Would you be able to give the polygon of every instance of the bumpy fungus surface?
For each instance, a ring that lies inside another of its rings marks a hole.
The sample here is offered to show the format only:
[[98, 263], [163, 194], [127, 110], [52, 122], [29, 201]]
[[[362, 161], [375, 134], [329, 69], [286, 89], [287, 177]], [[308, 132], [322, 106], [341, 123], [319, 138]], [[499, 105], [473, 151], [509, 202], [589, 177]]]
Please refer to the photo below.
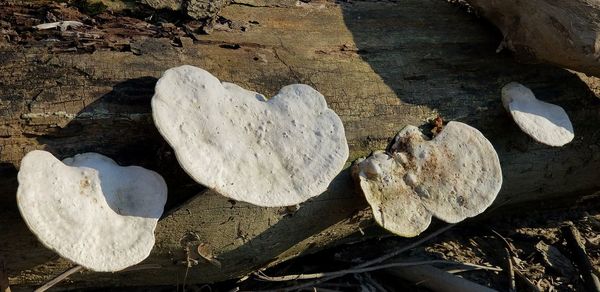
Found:
[[570, 120], [567, 114], [562, 107], [538, 100], [530, 89], [516, 82], [512, 82], [502, 87], [502, 101], [505, 108], [511, 115], [521, 130], [537, 141], [544, 144], [552, 146], [562, 146], [570, 142], [574, 137], [574, 131]]
[[154, 121], [161, 134], [174, 149], [179, 162], [185, 171], [198, 182], [230, 198], [262, 206], [286, 206], [298, 204], [325, 191], [330, 182], [342, 169], [349, 152], [342, 123], [338, 116], [328, 107], [324, 98], [319, 92], [306, 85], [296, 84], [283, 87], [278, 94], [268, 100], [262, 95], [242, 88], [234, 84], [222, 82], [206, 71], [192, 66], [182, 66], [167, 70], [157, 83], [152, 103]]
[[154, 244], [154, 231], [158, 220], [162, 214], [167, 195], [167, 186], [160, 175], [152, 171], [136, 166], [121, 167], [108, 157], [94, 153], [87, 153], [68, 158], [62, 162], [46, 151], [35, 150], [29, 153], [23, 158], [18, 175], [19, 187], [17, 193], [17, 200], [20, 211], [27, 225], [43, 244], [63, 257], [94, 271], [117, 271], [138, 263], [148, 256]]
[[410, 237], [418, 235], [428, 227], [433, 216], [450, 223], [455, 223], [482, 213], [494, 200], [501, 187], [502, 179], [501, 169], [498, 157], [491, 143], [476, 129], [460, 122], [449, 122], [434, 139], [428, 140], [415, 126], [407, 126], [397, 135], [389, 153], [378, 152], [354, 165], [353, 174], [372, 208], [376, 222], [388, 230], [401, 236]]

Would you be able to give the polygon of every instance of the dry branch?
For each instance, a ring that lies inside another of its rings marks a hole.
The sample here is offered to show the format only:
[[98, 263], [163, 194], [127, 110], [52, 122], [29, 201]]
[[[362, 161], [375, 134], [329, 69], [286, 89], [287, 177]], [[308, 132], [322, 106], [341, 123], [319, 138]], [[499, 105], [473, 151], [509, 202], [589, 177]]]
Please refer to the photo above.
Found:
[[342, 276], [349, 274], [365, 273], [379, 270], [400, 267], [408, 267], [437, 264], [454, 265], [464, 266], [479, 269], [495, 271], [502, 271], [502, 269], [497, 267], [478, 265], [476, 264], [464, 263], [442, 260], [428, 260], [426, 261], [401, 262], [378, 265], [363, 268], [343, 270], [332, 272], [306, 274], [302, 274], [279, 276], [268, 276], [261, 272], [255, 274], [259, 279], [267, 281], [281, 282], [297, 280], [302, 280], [322, 278], [332, 278]]
[[36, 292], [42, 292], [46, 291], [62, 281], [66, 279], [73, 274], [74, 274], [84, 269], [82, 266], [78, 265], [75, 266], [62, 273], [58, 276], [47, 283], [38, 288], [33, 291]]

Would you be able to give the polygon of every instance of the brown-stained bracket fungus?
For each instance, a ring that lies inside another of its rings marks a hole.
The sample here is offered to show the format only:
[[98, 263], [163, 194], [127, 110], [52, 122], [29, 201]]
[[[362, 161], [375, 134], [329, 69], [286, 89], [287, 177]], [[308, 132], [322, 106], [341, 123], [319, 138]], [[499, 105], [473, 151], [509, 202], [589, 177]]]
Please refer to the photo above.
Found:
[[46, 151], [36, 150], [28, 153], [22, 160], [18, 176], [17, 204], [26, 224], [42, 243], [62, 256], [90, 270], [107, 272], [121, 270], [138, 263], [148, 256], [155, 243], [154, 232], [158, 220], [162, 214], [167, 195], [167, 187], [162, 177], [153, 171], [136, 166], [121, 167], [108, 157], [94, 153], [79, 154], [71, 158], [66, 158], [62, 162]]
[[324, 192], [332, 180], [342, 169], [349, 153], [342, 122], [335, 112], [328, 108], [324, 96], [308, 85], [296, 84], [283, 87], [278, 94], [268, 100], [262, 95], [231, 83], [222, 82], [205, 70], [187, 65], [167, 70], [157, 83], [152, 101], [153, 118], [160, 133], [174, 149], [179, 163], [188, 174], [198, 182], [229, 198], [257, 205], [270, 207], [295, 205]]
[[424, 231], [430, 225], [432, 215], [448, 223], [455, 223], [482, 213], [494, 200], [500, 189], [502, 182], [502, 174], [498, 156], [490, 142], [477, 129], [459, 122], [449, 122], [436, 137], [429, 141], [415, 126], [407, 126], [399, 132], [388, 152], [375, 152], [368, 158], [359, 160], [353, 167], [353, 176], [358, 183], [371, 207], [376, 221], [383, 227], [396, 234], [407, 237], [413, 237]]
[[538, 100], [530, 89], [516, 82], [510, 82], [502, 88], [502, 102], [505, 108], [511, 115], [514, 120], [521, 130], [538, 142], [551, 146], [562, 146], [573, 140], [574, 136], [574, 131], [570, 120], [567, 114], [562, 107], [542, 101]]

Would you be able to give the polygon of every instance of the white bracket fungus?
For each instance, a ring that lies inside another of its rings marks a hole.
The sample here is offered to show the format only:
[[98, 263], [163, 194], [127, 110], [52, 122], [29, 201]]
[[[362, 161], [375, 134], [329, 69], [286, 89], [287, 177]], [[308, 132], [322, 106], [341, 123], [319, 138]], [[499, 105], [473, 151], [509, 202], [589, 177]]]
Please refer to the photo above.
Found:
[[511, 115], [514, 120], [521, 130], [538, 142], [552, 146], [562, 146], [570, 142], [574, 137], [574, 130], [567, 114], [562, 107], [538, 100], [530, 89], [516, 82], [512, 82], [502, 87], [502, 102], [505, 108]]
[[36, 150], [28, 153], [22, 160], [18, 176], [19, 185], [17, 193], [17, 202], [21, 213], [27, 225], [43, 244], [69, 260], [94, 271], [117, 271], [138, 263], [148, 256], [154, 244], [154, 231], [158, 220], [162, 214], [167, 195], [167, 187], [162, 177], [153, 171], [136, 166], [121, 167], [108, 157], [94, 153], [85, 153], [60, 161], [48, 152]]
[[178, 160], [185, 171], [198, 182], [229, 198], [267, 207], [296, 205], [325, 191], [333, 178], [341, 171], [349, 153], [342, 122], [335, 112], [328, 108], [324, 96], [307, 85], [296, 84], [283, 87], [278, 94], [268, 100], [262, 95], [242, 88], [232, 83], [222, 82], [205, 70], [191, 66], [182, 66], [167, 70], [157, 83], [152, 103], [154, 121], [160, 133], [174, 149]]
[[379, 151], [353, 165], [353, 173], [373, 211], [375, 220], [383, 227], [396, 234], [407, 237], [417, 236], [429, 226], [432, 215], [451, 224], [479, 214], [491, 205], [500, 189], [502, 182], [502, 174], [498, 156], [490, 142], [476, 129], [465, 124], [457, 122], [449, 122], [436, 137], [429, 141], [415, 126], [407, 126], [398, 134], [388, 153]]

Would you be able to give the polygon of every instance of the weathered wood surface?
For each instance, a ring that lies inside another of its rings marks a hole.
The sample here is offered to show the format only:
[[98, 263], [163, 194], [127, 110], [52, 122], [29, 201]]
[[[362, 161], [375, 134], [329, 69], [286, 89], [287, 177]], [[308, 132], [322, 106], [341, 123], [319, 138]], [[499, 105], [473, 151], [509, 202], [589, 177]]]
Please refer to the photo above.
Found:
[[[419, 125], [440, 113], [445, 119], [463, 121], [480, 129], [491, 141], [499, 153], [505, 181], [497, 202], [537, 200], [538, 205], [557, 197], [577, 197], [590, 194], [600, 189], [598, 174], [600, 167], [599, 101], [589, 85], [598, 86], [593, 77], [583, 80], [573, 73], [552, 67], [516, 64], [509, 55], [494, 53], [500, 38], [491, 28], [446, 1], [430, 0], [409, 0], [394, 2], [359, 2], [339, 4], [318, 1], [291, 7], [232, 5], [221, 11], [224, 18], [256, 24], [246, 31], [216, 31], [175, 48], [168, 39], [141, 39], [136, 42], [137, 53], [108, 51], [52, 54], [42, 47], [27, 48], [3, 43], [0, 53], [0, 158], [2, 168], [0, 202], [0, 256], [5, 258], [12, 285], [22, 287], [40, 284], [66, 269], [70, 264], [39, 244], [21, 220], [15, 203], [16, 169], [23, 155], [33, 149], [48, 149], [62, 158], [84, 151], [95, 151], [114, 157], [120, 164], [138, 164], [157, 171], [165, 176], [170, 188], [169, 207], [178, 206], [201, 190], [179, 168], [173, 155], [152, 124], [149, 102], [155, 81], [165, 69], [182, 64], [202, 66], [220, 78], [268, 95], [276, 93], [281, 86], [299, 82], [312, 85], [325, 95], [329, 104], [343, 119], [351, 151], [349, 162], [376, 149], [383, 149], [391, 137], [405, 124]], [[260, 267], [340, 241], [371, 221], [365, 203], [355, 190], [345, 170], [332, 184], [328, 192], [304, 204], [295, 212], [281, 208], [261, 208], [242, 203], [234, 203], [210, 192], [202, 193], [162, 220], [156, 231], [156, 247], [144, 264], [159, 264], [162, 268], [118, 273], [84, 273], [73, 277], [67, 286], [151, 285], [182, 283], [186, 268], [185, 247], [195, 248], [200, 242], [208, 244], [222, 264], [221, 269], [204, 262], [190, 268], [187, 283], [212, 282], [240, 276]], [[572, 118], [576, 133], [575, 141], [562, 148], [551, 148], [535, 143], [518, 129], [502, 109], [499, 94], [501, 85], [515, 80], [531, 87], [540, 98], [563, 106]]]
[[504, 38], [501, 46], [515, 52], [521, 61], [530, 62], [546, 62], [600, 77], [600, 21], [600, 0], [583, 0], [565, 1], [543, 0], [520, 1], [516, 0], [495, 1], [483, 0], [467, 0], [477, 11], [500, 29]]

